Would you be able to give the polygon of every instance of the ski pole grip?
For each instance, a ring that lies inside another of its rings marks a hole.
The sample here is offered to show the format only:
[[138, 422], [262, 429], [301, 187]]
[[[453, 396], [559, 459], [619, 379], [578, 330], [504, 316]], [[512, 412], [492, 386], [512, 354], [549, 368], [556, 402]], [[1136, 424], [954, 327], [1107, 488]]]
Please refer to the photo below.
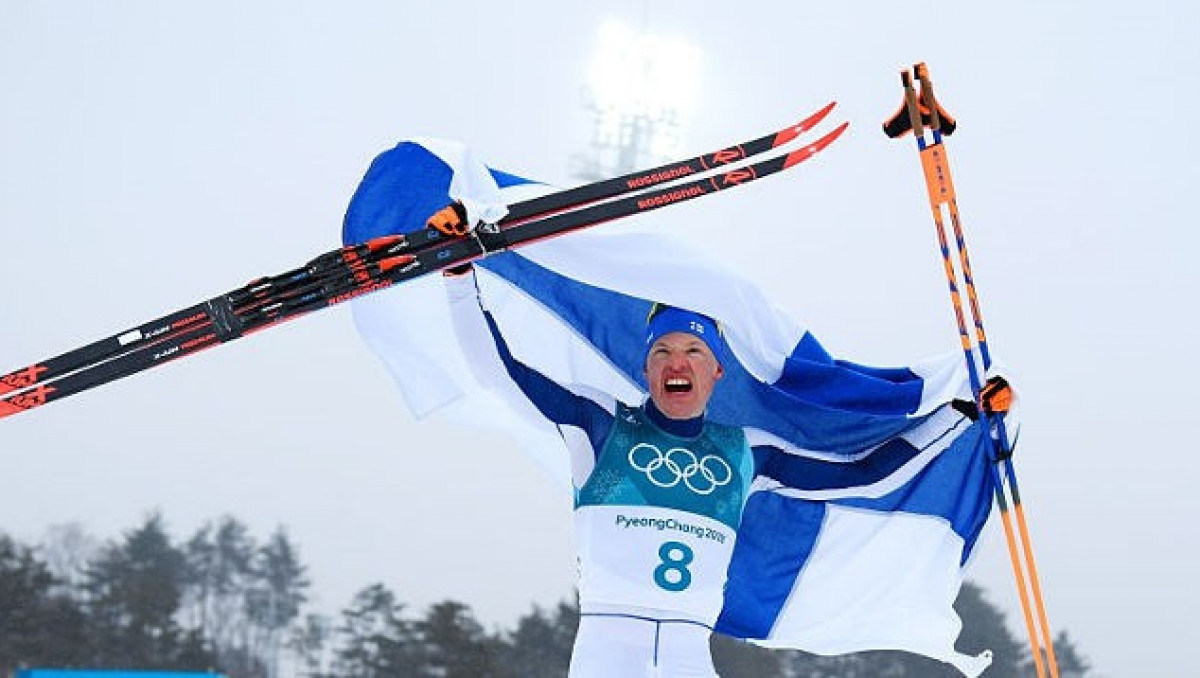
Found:
[[926, 64], [922, 62], [914, 65], [914, 70], [921, 87], [922, 94], [925, 99], [925, 103], [928, 107], [930, 112], [930, 127], [934, 132], [941, 132], [941, 123], [939, 111], [939, 106], [935, 96], [931, 79]]
[[906, 70], [901, 72], [901, 78], [904, 89], [904, 93], [905, 101], [910, 120], [911, 126], [914, 134], [919, 140], [924, 134], [924, 128], [922, 122], [917, 98], [909, 72]]

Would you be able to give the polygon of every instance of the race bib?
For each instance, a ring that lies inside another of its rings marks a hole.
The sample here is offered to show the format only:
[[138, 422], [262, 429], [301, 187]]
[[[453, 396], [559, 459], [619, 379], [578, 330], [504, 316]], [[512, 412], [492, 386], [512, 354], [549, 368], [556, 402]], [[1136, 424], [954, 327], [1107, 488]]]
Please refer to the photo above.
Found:
[[682, 617], [711, 624], [715, 622], [722, 606], [726, 574], [737, 533], [722, 522], [698, 515], [672, 509], [648, 506], [586, 506], [576, 510], [576, 522], [581, 574], [579, 586], [581, 601], [585, 607], [590, 603], [649, 608], [678, 612]]

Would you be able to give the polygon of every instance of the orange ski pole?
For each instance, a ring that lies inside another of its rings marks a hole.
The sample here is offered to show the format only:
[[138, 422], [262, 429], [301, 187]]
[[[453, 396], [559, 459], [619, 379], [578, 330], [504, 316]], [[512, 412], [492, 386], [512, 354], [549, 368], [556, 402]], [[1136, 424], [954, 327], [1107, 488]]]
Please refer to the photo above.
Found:
[[[1029, 582], [1046, 650], [1046, 657], [1052, 678], [1058, 678], [1058, 668], [1051, 633], [1032, 548], [1032, 544], [1011, 457], [1006, 454], [1003, 462], [1012, 498], [1012, 502], [1029, 577]], [[981, 314], [955, 195], [951, 192], [947, 205], [956, 240], [963, 277], [984, 369], [988, 369], [992, 363]], [[940, 144], [940, 115], [942, 111], [937, 101], [927, 67], [923, 62], [913, 68], [921, 87], [922, 96], [928, 99], [935, 141]], [[1001, 443], [1006, 450], [1011, 449], [1003, 430], [1001, 421]]]
[[[966, 289], [984, 372], [992, 365], [956, 202], [956, 198], [941, 133], [942, 117], [950, 121], [949, 134], [954, 124], [934, 97], [926, 65], [918, 63], [913, 69], [922, 87], [920, 95], [914, 90], [910, 74], [906, 71], [900, 74], [906, 97], [901, 109], [884, 126], [885, 133], [894, 138], [912, 130], [917, 141], [942, 257], [972, 387], [981, 415], [989, 420], [981, 395], [982, 384], [976, 363], [974, 343], [968, 330], [958, 283], [958, 275], [948, 242], [941, 206], [946, 204], [955, 233], [959, 266]], [[1011, 449], [1002, 416], [997, 416], [991, 423], [997, 463], [1004, 463], [1013, 498], [1013, 503], [1023, 546], [1024, 566], [1019, 556], [1004, 490], [1004, 482], [995, 466], [992, 470], [997, 502], [1000, 512], [1038, 678], [1045, 678], [1048, 659], [1051, 678], [1058, 678], [1058, 672], [1026, 524], [1011, 460]], [[1044, 645], [1035, 625], [1029, 598], [1029, 589], [1034, 594]], [[927, 123], [932, 131], [933, 144], [927, 143], [923, 133]], [[1028, 584], [1025, 575], [1025, 564], [1029, 570]]]

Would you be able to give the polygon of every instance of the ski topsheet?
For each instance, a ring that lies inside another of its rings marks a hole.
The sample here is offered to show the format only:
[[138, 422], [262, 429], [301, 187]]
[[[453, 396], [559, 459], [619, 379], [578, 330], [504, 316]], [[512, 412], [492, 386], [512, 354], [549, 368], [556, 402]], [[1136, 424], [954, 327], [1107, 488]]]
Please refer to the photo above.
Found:
[[500, 221], [501, 225], [565, 209], [572, 209], [597, 201], [636, 191], [642, 190], [696, 176], [722, 166], [735, 164], [785, 145], [817, 126], [837, 104], [831, 102], [802, 121], [773, 133], [717, 151], [608, 179], [549, 194], [511, 205], [507, 216]]
[[766, 136], [689, 159], [569, 189], [510, 205], [507, 216], [495, 224], [482, 224], [471, 236], [449, 236], [431, 227], [403, 235], [391, 235], [330, 251], [291, 271], [255, 280], [240, 288], [0, 377], [0, 418], [14, 415], [300, 316], [432, 272], [468, 263], [488, 254], [703, 196], [783, 171], [817, 154], [844, 133], [848, 123], [797, 149], [750, 164], [743, 162], [783, 147], [820, 123], [835, 106], [831, 103], [800, 122]]

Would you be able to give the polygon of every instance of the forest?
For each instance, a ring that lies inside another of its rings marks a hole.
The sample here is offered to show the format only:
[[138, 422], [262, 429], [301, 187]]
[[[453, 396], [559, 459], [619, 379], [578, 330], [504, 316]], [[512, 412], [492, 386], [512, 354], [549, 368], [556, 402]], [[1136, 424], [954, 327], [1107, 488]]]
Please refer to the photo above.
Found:
[[[306, 607], [311, 586], [298, 547], [281, 527], [262, 540], [231, 515], [208, 522], [186, 539], [174, 541], [161, 514], [155, 513], [119, 537], [101, 543], [77, 525], [53, 527], [39, 544], [24, 544], [0, 532], [0, 677], [22, 668], [65, 668], [209, 671], [236, 678], [564, 678], [579, 617], [575, 601], [563, 601], [548, 609], [535, 604], [509, 628], [485, 628], [475, 617], [468, 601], [445, 600], [418, 611], [382, 583], [365, 583], [337, 615], [316, 614]], [[880, 651], [825, 658], [797, 651], [766, 650], [719, 634], [711, 641], [717, 669], [723, 677], [835, 678], [903, 677], [950, 678], [960, 675], [948, 665], [904, 652]], [[963, 586], [955, 605], [964, 625], [956, 647], [971, 654], [990, 649], [995, 657], [986, 678], [1010, 678], [1033, 675], [1029, 645], [1011, 630], [1004, 616], [979, 587], [969, 582]], [[1065, 630], [1054, 639], [1061, 678], [1091, 678], [1092, 668]]]

